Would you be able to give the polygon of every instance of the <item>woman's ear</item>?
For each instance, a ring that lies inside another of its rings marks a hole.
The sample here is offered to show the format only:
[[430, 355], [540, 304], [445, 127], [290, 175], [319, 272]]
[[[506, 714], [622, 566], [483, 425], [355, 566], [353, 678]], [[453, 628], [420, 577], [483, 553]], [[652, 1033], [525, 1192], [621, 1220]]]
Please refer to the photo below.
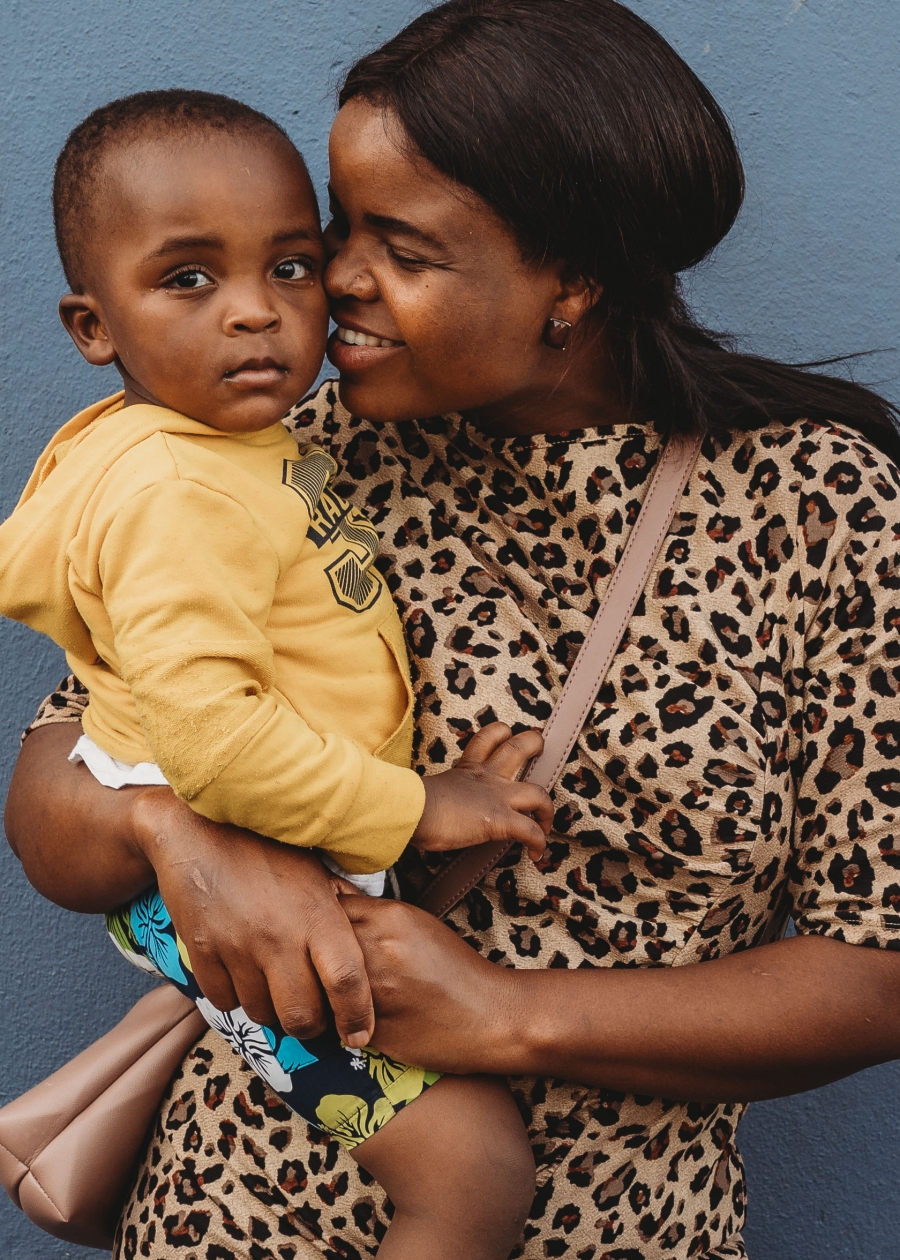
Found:
[[564, 274], [561, 278], [559, 293], [550, 314], [551, 319], [565, 322], [573, 327], [577, 327], [599, 301], [603, 292], [603, 287], [580, 276], [571, 276], [567, 278]]
[[116, 352], [105, 328], [99, 306], [95, 299], [83, 294], [66, 294], [59, 302], [59, 315], [68, 333], [84, 358], [93, 366], [107, 366], [115, 361]]

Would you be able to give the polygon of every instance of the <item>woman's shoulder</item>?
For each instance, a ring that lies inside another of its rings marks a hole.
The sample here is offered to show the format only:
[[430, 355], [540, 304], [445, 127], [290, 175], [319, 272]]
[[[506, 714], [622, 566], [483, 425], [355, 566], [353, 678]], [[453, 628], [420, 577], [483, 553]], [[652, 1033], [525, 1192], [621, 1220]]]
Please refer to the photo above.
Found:
[[703, 448], [709, 460], [707, 468], [724, 487], [723, 494], [737, 510], [742, 502], [756, 504], [755, 514], [761, 518], [780, 513], [786, 522], [815, 529], [816, 522], [828, 523], [827, 534], [871, 533], [887, 529], [896, 536], [900, 531], [900, 473], [892, 458], [859, 433], [841, 424], [802, 420], [789, 425], [771, 425], [755, 431], [732, 432], [724, 442], [708, 441]]
[[882, 497], [894, 498], [900, 486], [900, 473], [890, 457], [857, 431], [842, 425], [822, 421], [800, 420], [792, 424], [773, 424], [757, 430], [731, 432], [728, 442], [721, 448], [721, 453], [737, 472], [749, 471], [754, 478], [765, 476], [764, 468], [788, 476], [797, 485], [824, 481], [826, 485], [833, 485], [837, 494], [853, 493], [861, 483], [874, 484], [872, 479], [885, 481], [888, 493]]

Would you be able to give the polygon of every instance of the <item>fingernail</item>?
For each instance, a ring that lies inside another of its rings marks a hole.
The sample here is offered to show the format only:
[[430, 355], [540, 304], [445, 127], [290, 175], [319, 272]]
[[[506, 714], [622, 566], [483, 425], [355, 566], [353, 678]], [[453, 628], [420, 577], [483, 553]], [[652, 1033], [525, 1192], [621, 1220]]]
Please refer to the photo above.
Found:
[[369, 1039], [367, 1033], [363, 1032], [358, 1032], [350, 1035], [347, 1039], [346, 1043], [349, 1048], [356, 1049], [361, 1049], [367, 1045]]

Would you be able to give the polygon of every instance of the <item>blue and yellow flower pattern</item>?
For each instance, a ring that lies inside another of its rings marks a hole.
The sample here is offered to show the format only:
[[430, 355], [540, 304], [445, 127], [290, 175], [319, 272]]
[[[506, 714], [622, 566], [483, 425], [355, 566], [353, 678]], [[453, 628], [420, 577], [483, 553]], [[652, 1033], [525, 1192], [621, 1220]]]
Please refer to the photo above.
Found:
[[439, 1074], [402, 1064], [369, 1047], [357, 1051], [344, 1045], [334, 1030], [305, 1042], [286, 1033], [279, 1025], [265, 1026], [253, 1022], [240, 1007], [228, 1012], [219, 1011], [205, 998], [194, 977], [186, 947], [180, 939], [159, 893], [155, 888], [107, 917], [107, 929], [116, 946], [130, 962], [169, 981], [194, 1001], [206, 1019], [259, 1076], [296, 1112], [312, 1125], [332, 1135], [349, 1150], [372, 1135], [439, 1078]]

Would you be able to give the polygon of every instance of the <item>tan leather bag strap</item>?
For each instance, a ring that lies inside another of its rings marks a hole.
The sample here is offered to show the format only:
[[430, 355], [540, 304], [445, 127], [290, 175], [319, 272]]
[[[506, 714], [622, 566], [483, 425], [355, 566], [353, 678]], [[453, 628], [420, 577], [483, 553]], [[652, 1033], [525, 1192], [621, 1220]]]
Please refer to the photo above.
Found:
[[[671, 440], [664, 451], [639, 514], [590, 629], [544, 729], [544, 750], [531, 766], [525, 778], [551, 791], [562, 771], [591, 710], [658, 555], [695, 462], [703, 438], [699, 434]], [[431, 882], [417, 902], [420, 907], [441, 918], [490, 872], [512, 846], [512, 841], [489, 842], [463, 850]]]

